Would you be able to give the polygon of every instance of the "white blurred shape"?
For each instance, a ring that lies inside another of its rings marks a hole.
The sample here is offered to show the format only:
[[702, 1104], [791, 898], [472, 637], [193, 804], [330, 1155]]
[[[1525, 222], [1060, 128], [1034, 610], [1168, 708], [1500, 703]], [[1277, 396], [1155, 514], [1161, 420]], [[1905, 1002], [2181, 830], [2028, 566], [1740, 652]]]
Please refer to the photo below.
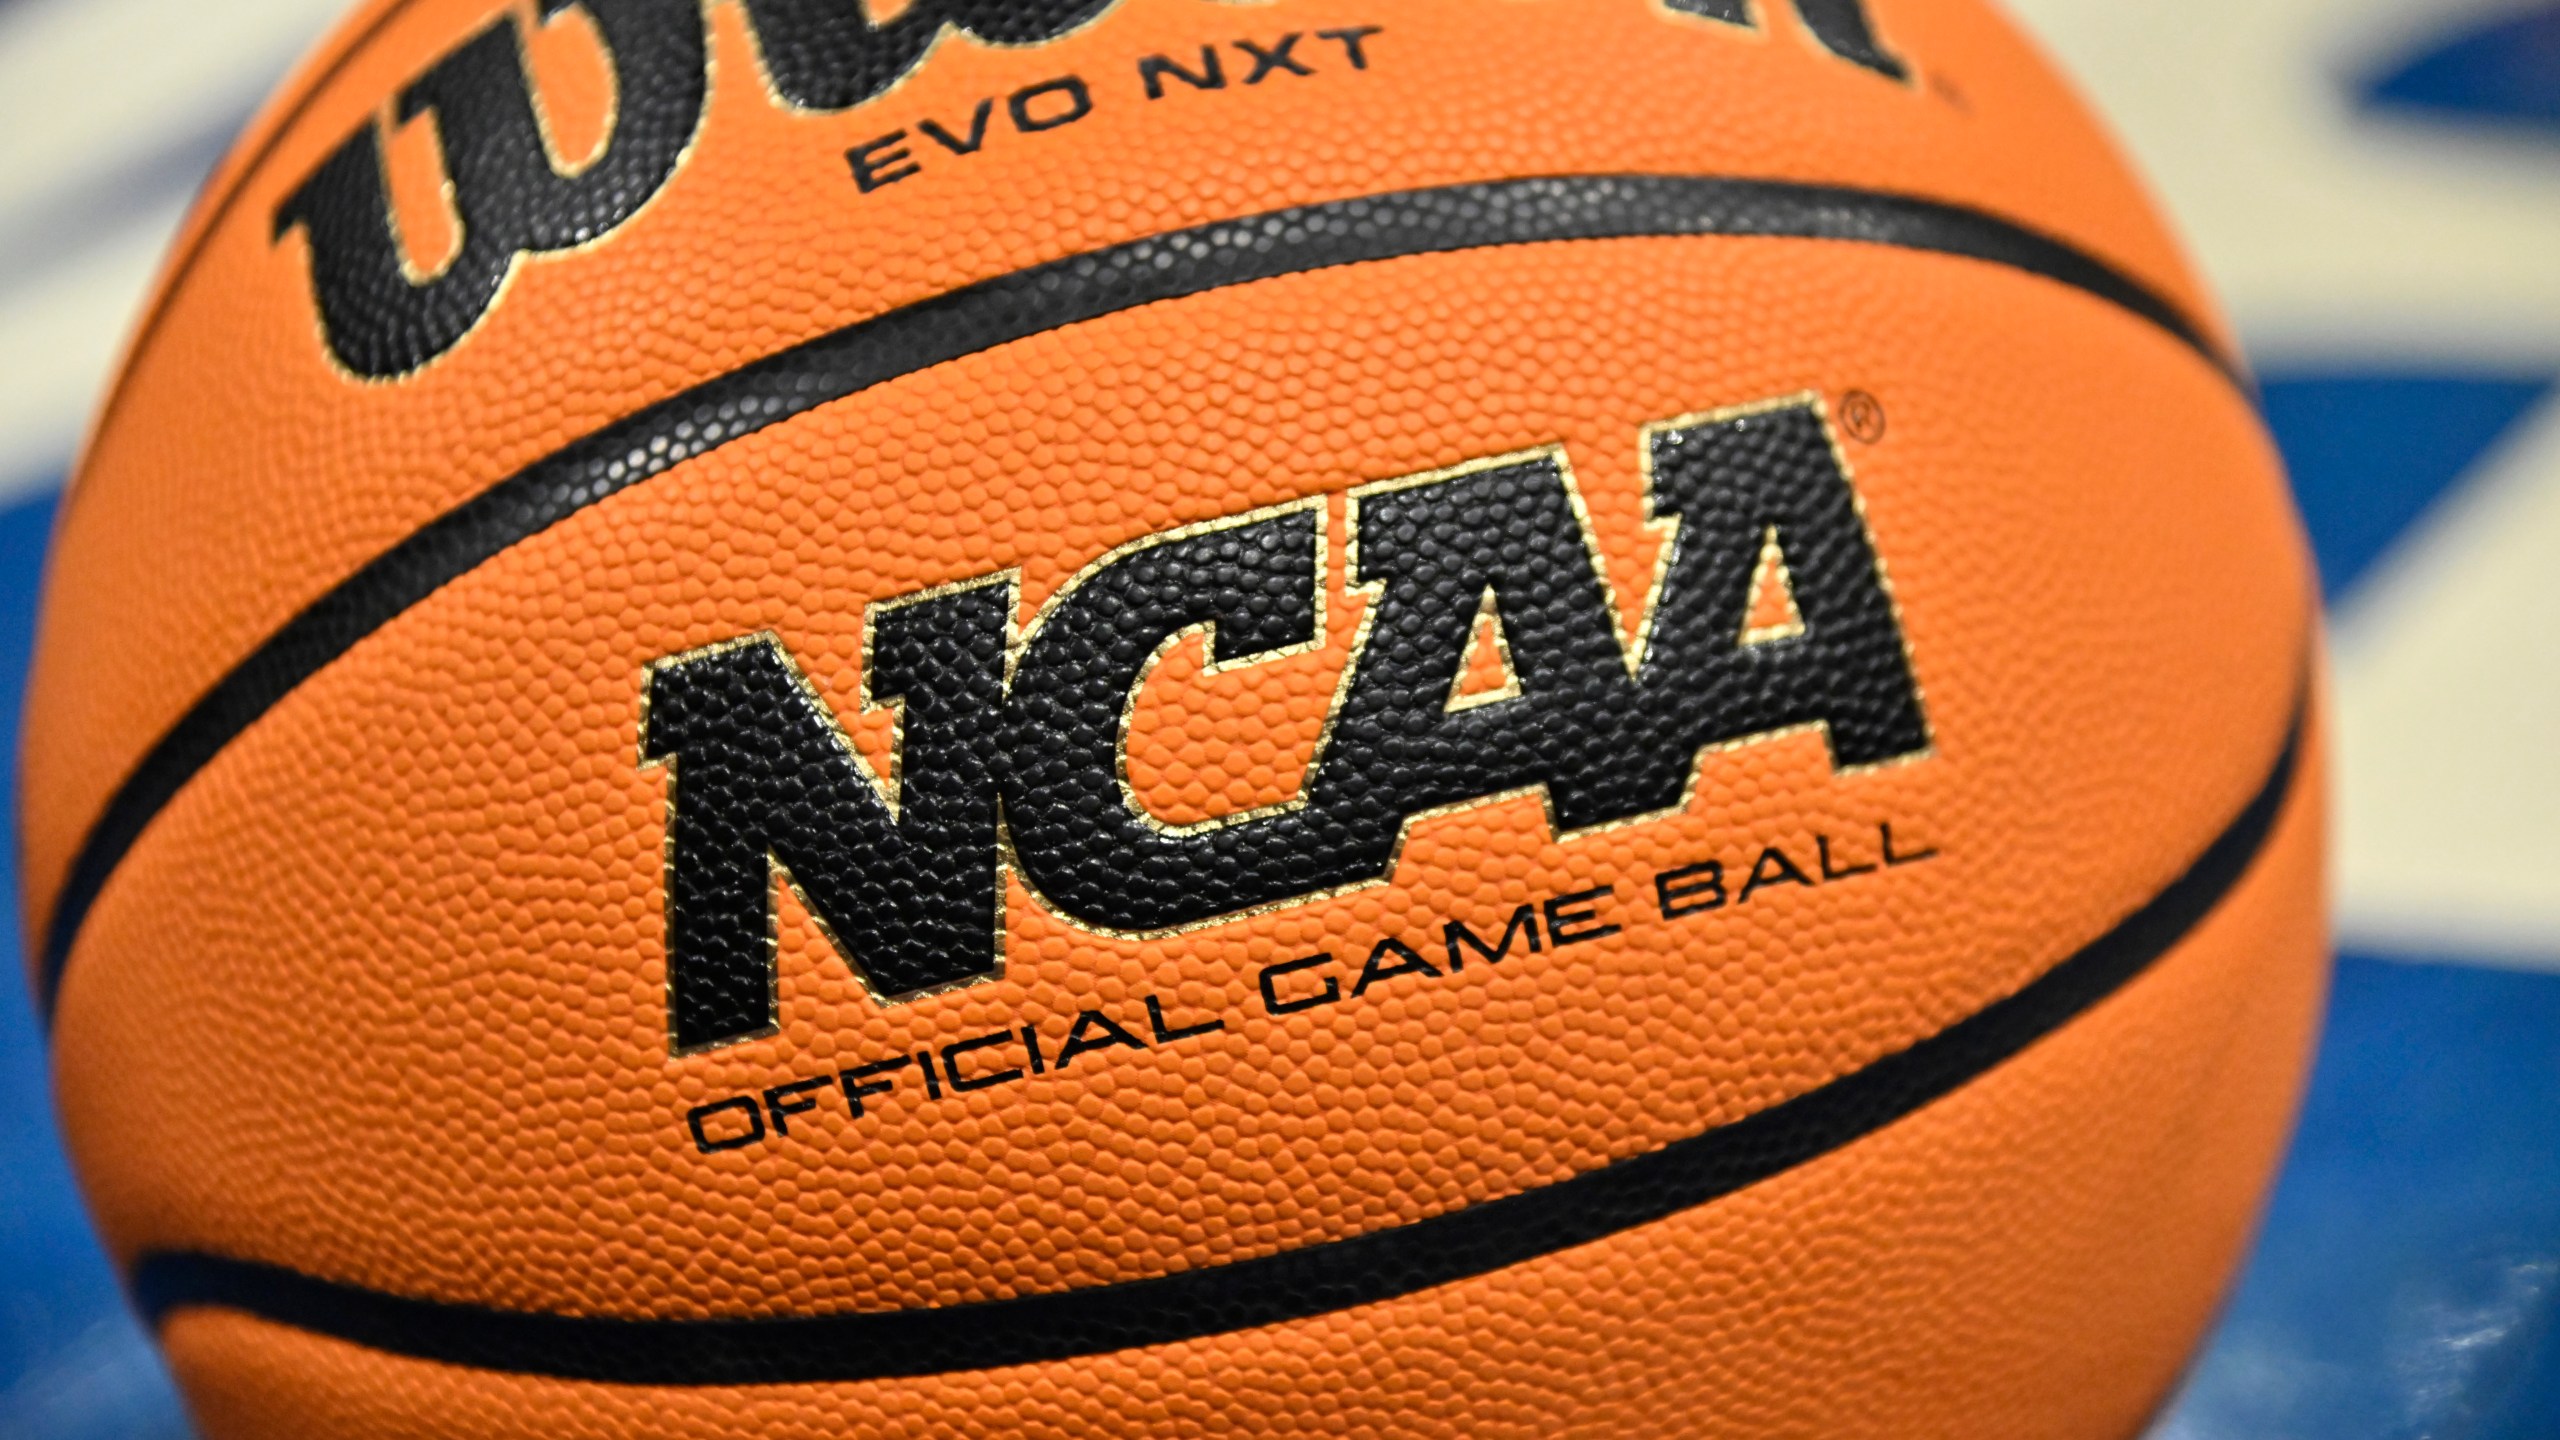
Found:
[[345, 6], [341, 0], [17, 0], [0, 8], [0, 499], [52, 478], [68, 459], [185, 203], [243, 118]]
[[[2356, 106], [2353, 79], [2476, 24], [2547, 5], [2547, 0], [2142, 0], [2012, 0], [2012, 6], [2077, 75], [2155, 180], [2260, 363], [2374, 361], [2387, 370], [2428, 366], [2560, 370], [2560, 144]], [[2560, 404], [2526, 422], [2367, 577], [2336, 621], [2339, 924], [2345, 943], [2429, 955], [2560, 966], [2560, 585]]]
[[2057, 53], [2131, 147], [2179, 220], [2258, 360], [2349, 350], [2421, 359], [2547, 363], [2560, 356], [2560, 156], [2550, 142], [2356, 107], [2352, 79], [2469, 25], [2542, 6], [2542, 0], [2074, 0], [2009, 0], [2012, 10]]
[[144, 166], [174, 147], [198, 145], [212, 131], [227, 135], [291, 63], [346, 6], [344, 0], [20, 0], [0, 9], [0, 216], [22, 217], [60, 194]]
[[2340, 767], [2337, 870], [2342, 938], [2352, 945], [2560, 966], [2560, 583], [2560, 403], [2546, 402], [2363, 583], [2334, 623]]
[[95, 404], [118, 352], [132, 312], [157, 269], [163, 249], [183, 214], [185, 195], [177, 192], [105, 235], [92, 237], [88, 248], [0, 290], [0, 501], [56, 480]]

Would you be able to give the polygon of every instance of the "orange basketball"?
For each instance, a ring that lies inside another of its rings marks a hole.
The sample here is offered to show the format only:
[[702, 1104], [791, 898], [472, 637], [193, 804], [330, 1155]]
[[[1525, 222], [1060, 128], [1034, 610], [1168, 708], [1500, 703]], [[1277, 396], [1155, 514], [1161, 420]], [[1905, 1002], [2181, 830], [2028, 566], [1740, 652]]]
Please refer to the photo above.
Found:
[[216, 174], [133, 341], [60, 520], [26, 731], [26, 903], [72, 1147], [104, 1233], [209, 1436], [2131, 1436], [2168, 1390], [2241, 1254], [2301, 1086], [2325, 975], [2317, 617], [2305, 550], [2229, 336], [2150, 202], [2063, 81], [1980, 0], [376, 0], [315, 55]]

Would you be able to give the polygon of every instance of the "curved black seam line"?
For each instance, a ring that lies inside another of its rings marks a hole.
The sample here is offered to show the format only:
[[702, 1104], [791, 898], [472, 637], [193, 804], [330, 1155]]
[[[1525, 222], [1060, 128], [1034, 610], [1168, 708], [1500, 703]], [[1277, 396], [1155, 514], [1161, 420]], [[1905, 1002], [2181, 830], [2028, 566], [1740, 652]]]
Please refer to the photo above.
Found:
[[1557, 1182], [1392, 1228], [1255, 1258], [1128, 1282], [947, 1307], [768, 1318], [651, 1320], [519, 1312], [422, 1300], [342, 1284], [272, 1265], [200, 1253], [148, 1253], [132, 1275], [137, 1301], [155, 1328], [179, 1308], [219, 1307], [395, 1354], [489, 1370], [607, 1383], [683, 1386], [861, 1380], [993, 1368], [1166, 1343], [1305, 1318], [1470, 1278], [1660, 1220], [1799, 1166], [1896, 1122], [2015, 1056], [2140, 975], [2212, 914], [2260, 855], [2293, 788], [2306, 720], [2299, 702], [2279, 755], [2259, 791], [2189, 868], [2129, 917], [2016, 992], [1906, 1049], [1740, 1120]]
[[631, 414], [504, 479], [375, 558], [286, 623], [205, 693], [138, 762], [88, 831], [69, 868], [44, 939], [39, 988], [48, 1021], [75, 937], [108, 878], [151, 820], [207, 762], [292, 690], [367, 636], [460, 575], [590, 505], [727, 443], [869, 387], [1015, 340], [1145, 305], [1284, 275], [1423, 254], [1571, 240], [1705, 236], [1796, 238], [1861, 242], [1980, 260], [2041, 276], [2098, 297], [2160, 328], [2237, 383], [2238, 371], [2175, 306], [2128, 275], [2060, 241], [1982, 212], [1905, 195], [1754, 179], [1660, 175], [1522, 178], [1389, 193], [1299, 207], [1172, 232], [1073, 256], [966, 286], [804, 342]]

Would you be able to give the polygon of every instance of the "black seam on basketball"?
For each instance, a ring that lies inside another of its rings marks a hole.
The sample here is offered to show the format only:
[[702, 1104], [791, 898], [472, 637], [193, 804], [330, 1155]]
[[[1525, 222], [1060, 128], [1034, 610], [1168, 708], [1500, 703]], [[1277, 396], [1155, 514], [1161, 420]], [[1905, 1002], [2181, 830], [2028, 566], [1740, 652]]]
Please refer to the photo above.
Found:
[[175, 1309], [216, 1306], [394, 1354], [498, 1371], [621, 1384], [706, 1385], [848, 1381], [991, 1368], [1160, 1344], [1305, 1318], [1470, 1278], [1660, 1220], [1799, 1166], [1896, 1122], [2010, 1059], [2124, 986], [2188, 936], [2241, 881], [2273, 832], [2298, 772], [2308, 705], [2300, 702], [2265, 783], [2186, 871], [2123, 921], [2013, 994], [1902, 1050], [1746, 1118], [1564, 1180], [1393, 1228], [1236, 1262], [1121, 1283], [945, 1307], [766, 1318], [632, 1319], [508, 1311], [405, 1297], [338, 1283], [263, 1263], [190, 1252], [145, 1253], [132, 1273], [135, 1298], [155, 1328]]
[[2106, 263], [2055, 239], [1981, 212], [1904, 195], [1753, 179], [1621, 174], [1520, 179], [1401, 192], [1316, 204], [1186, 229], [1070, 257], [966, 286], [812, 339], [654, 404], [566, 446], [442, 515], [341, 582], [269, 637], [205, 693], [139, 761], [88, 831], [68, 870], [44, 938], [39, 993], [49, 1021], [74, 939], [103, 886], [149, 822], [205, 764], [298, 685], [385, 624], [479, 564], [612, 494], [742, 437], [872, 386], [1033, 335], [1154, 303], [1265, 279], [1409, 256], [1572, 240], [1724, 236], [1861, 242], [1995, 263], [2079, 289], [2157, 326], [2239, 384], [2239, 372], [2170, 302]]

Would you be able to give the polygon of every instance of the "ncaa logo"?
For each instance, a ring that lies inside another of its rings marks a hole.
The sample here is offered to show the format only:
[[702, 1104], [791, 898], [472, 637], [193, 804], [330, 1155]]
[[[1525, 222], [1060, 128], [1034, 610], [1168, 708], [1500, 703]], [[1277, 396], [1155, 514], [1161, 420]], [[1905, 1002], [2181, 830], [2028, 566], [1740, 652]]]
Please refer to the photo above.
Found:
[[[1561, 451], [1508, 456], [1356, 489], [1349, 498], [1348, 577], [1371, 601], [1302, 793], [1281, 806], [1188, 826], [1151, 817], [1126, 783], [1127, 712], [1154, 659], [1179, 636], [1205, 631], [1213, 666], [1249, 666], [1320, 642], [1326, 559], [1322, 497], [1155, 535], [1101, 557], [1068, 583], [1018, 637], [1010, 572], [874, 603], [866, 620], [864, 700], [902, 705], [896, 756], [887, 783], [866, 764], [776, 637], [757, 635], [663, 659], [647, 677], [642, 761], [673, 766], [667, 850], [670, 1032], [678, 1052], [769, 1034], [776, 1023], [774, 881], [788, 883], [875, 996], [898, 1000], [995, 977], [1002, 965], [1004, 869], [1009, 865], [1050, 912], [1109, 934], [1173, 931], [1388, 879], [1408, 822], [1425, 813], [1524, 791], [1541, 793], [1558, 836], [1669, 814], [1684, 806], [1701, 749], [1819, 725], [1839, 769], [1871, 766], [1923, 753], [1931, 743], [1897, 614], [1819, 401], [1803, 397], [1649, 428], [1642, 438], [1652, 516], [1675, 526], [1632, 648], [1626, 645]], [[1516, 685], [1491, 697], [1458, 694], [1469, 639], [1490, 614]], [[1801, 621], [1768, 634], [1749, 628], [1753, 591], [1776, 563]]]

